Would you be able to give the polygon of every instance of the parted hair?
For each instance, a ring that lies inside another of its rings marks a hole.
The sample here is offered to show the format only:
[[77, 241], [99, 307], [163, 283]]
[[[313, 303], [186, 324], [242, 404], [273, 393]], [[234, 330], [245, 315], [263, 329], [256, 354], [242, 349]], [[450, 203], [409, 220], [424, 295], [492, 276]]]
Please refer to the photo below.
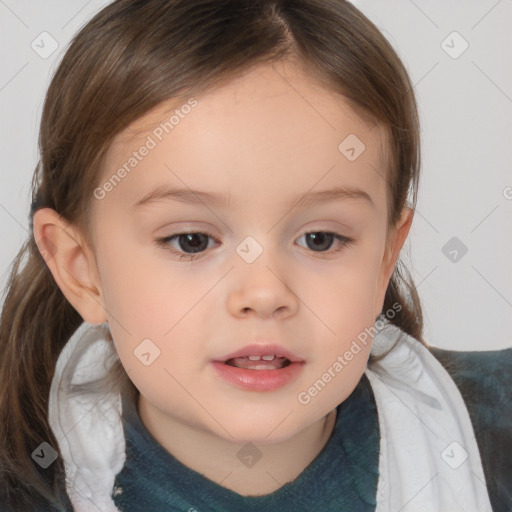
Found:
[[[80, 230], [88, 244], [92, 242], [90, 216], [94, 189], [98, 186], [106, 154], [115, 136], [164, 101], [174, 98], [188, 98], [218, 87], [256, 65], [290, 59], [300, 62], [313, 78], [341, 96], [364, 121], [383, 126], [386, 139], [387, 228], [395, 226], [405, 205], [415, 210], [420, 170], [420, 129], [416, 102], [410, 78], [399, 56], [377, 27], [350, 2], [343, 0], [115, 0], [93, 16], [74, 36], [54, 73], [44, 101], [38, 140], [39, 159], [32, 180], [32, 202], [29, 214], [30, 234], [9, 268], [0, 320], [0, 505], [6, 504], [8, 510], [28, 512], [45, 503], [45, 510], [65, 510], [65, 473], [61, 456], [46, 470], [35, 463], [30, 454], [44, 441], [58, 451], [58, 445], [48, 421], [49, 390], [61, 349], [84, 320], [62, 293], [37, 246], [33, 233], [33, 215], [38, 208], [49, 207]], [[401, 309], [390, 321], [425, 345], [421, 304], [410, 273], [399, 258], [385, 294], [383, 312], [400, 303]], [[119, 359], [109, 376], [114, 386], [128, 380]]]

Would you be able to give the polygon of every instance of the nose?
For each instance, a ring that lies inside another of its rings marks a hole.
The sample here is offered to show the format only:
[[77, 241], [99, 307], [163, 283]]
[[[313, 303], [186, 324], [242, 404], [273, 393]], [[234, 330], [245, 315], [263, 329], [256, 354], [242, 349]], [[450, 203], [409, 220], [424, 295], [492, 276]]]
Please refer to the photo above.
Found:
[[233, 272], [233, 281], [228, 300], [228, 310], [234, 316], [242, 318], [252, 315], [261, 318], [277, 318], [284, 319], [296, 314], [300, 302], [290, 285], [290, 276], [285, 272], [280, 272], [268, 265], [268, 261], [258, 261], [251, 264], [243, 264]]

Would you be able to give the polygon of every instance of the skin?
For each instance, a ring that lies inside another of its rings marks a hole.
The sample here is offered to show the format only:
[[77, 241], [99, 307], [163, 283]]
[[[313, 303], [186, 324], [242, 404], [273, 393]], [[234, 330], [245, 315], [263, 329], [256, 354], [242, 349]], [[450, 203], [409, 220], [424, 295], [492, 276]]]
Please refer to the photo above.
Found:
[[[364, 372], [372, 343], [368, 343], [306, 406], [298, 402], [297, 395], [310, 387], [341, 356], [364, 329], [372, 327], [383, 306], [387, 285], [412, 221], [412, 211], [407, 207], [386, 241], [387, 202], [384, 179], [383, 130], [365, 124], [339, 96], [324, 88], [298, 66], [283, 62], [260, 66], [217, 89], [197, 97], [198, 104], [104, 199], [93, 199], [94, 246], [89, 248], [78, 230], [46, 207], [34, 215], [34, 236], [42, 252], [49, 240], [58, 250], [47, 263], [59, 287], [86, 322], [97, 324], [108, 321], [119, 357], [140, 394], [138, 409], [145, 427], [161, 445], [183, 463], [225, 487], [246, 496], [268, 494], [296, 478], [322, 450], [334, 429], [336, 406], [350, 395]], [[275, 392], [242, 391], [218, 377], [210, 361], [257, 340], [269, 340], [282, 345], [307, 361], [299, 378]], [[154, 127], [184, 102], [162, 104], [118, 136], [110, 148], [100, 184], [107, 180], [144, 142]], [[208, 207], [161, 199], [135, 210], [132, 204], [162, 183], [214, 192], [230, 192], [238, 207]], [[302, 208], [289, 206], [308, 191], [324, 190], [335, 186], [358, 186], [371, 196], [374, 206], [359, 198], [336, 200]], [[154, 239], [186, 230], [211, 233], [213, 237], [194, 261], [171, 254], [171, 247], [185, 255], [188, 247], [175, 238], [166, 248], [157, 246]], [[355, 239], [348, 247], [333, 239], [332, 246], [320, 249], [303, 234], [310, 232], [335, 232]], [[349, 161], [337, 147], [350, 134], [356, 134], [367, 148], [355, 161]], [[162, 351], [150, 366], [144, 366], [132, 352], [147, 337]], [[254, 238], [264, 251], [252, 264], [246, 263], [235, 250], [248, 235]], [[263, 454], [252, 468], [241, 463], [236, 452], [250, 440]]]

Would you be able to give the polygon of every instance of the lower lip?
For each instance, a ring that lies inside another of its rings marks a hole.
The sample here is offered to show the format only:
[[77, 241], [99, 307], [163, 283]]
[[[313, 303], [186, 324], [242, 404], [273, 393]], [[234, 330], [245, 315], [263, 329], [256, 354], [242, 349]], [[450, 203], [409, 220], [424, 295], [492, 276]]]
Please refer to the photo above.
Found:
[[270, 370], [259, 370], [240, 368], [236, 367], [217, 361], [213, 361], [212, 364], [221, 377], [227, 381], [245, 390], [258, 391], [273, 391], [281, 388], [292, 381], [301, 373], [304, 363], [292, 363], [287, 366], [280, 369]]

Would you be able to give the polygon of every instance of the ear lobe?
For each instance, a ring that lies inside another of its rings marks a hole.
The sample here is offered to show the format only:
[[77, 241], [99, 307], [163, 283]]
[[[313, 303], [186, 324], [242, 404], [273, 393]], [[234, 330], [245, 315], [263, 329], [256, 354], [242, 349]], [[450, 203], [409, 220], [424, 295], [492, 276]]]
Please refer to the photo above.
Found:
[[84, 243], [77, 229], [71, 225], [54, 210], [49, 208], [43, 208], [36, 211], [33, 218], [33, 230], [34, 238], [40, 252], [60, 289], [67, 299], [87, 323], [100, 324], [106, 322], [106, 315], [94, 255]]

